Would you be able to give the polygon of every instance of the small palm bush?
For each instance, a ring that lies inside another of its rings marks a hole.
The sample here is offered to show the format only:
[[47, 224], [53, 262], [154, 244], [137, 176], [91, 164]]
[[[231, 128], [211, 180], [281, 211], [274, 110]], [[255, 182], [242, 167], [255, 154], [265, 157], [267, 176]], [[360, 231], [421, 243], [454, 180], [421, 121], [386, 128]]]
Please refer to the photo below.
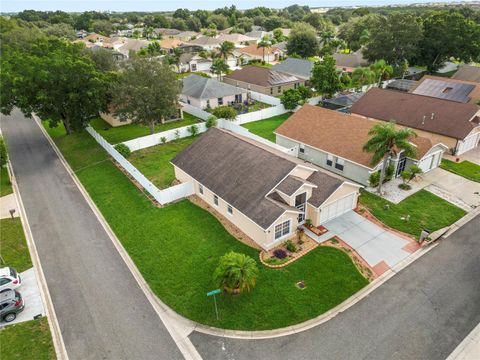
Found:
[[256, 261], [250, 257], [244, 254], [236, 253], [232, 251], [221, 257], [219, 264], [214, 273], [214, 278], [220, 288], [229, 293], [238, 293], [246, 291], [251, 291], [256, 284], [259, 271], [258, 270]]
[[120, 143], [114, 146], [114, 147], [124, 158], [128, 158], [130, 156], [131, 152], [130, 148], [126, 145], [122, 143]]

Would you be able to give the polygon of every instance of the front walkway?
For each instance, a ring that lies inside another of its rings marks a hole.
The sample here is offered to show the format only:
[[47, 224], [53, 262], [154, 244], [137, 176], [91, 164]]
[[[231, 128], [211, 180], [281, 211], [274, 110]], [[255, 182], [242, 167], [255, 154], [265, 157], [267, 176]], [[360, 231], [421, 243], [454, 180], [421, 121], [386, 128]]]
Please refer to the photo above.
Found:
[[375, 224], [353, 211], [350, 211], [324, 224], [329, 231], [330, 237], [337, 236], [351, 247], [364, 259], [377, 275], [380, 275], [393, 267], [409, 256], [420, 247], [416, 242], [407, 240]]
[[[382, 197], [396, 204], [418, 191], [424, 189], [457, 206], [468, 212], [480, 205], [480, 183], [472, 181], [440, 168], [436, 168], [420, 176], [418, 180], [412, 180], [409, 184], [412, 188], [406, 191], [398, 188], [398, 186], [403, 181], [398, 178], [387, 182], [382, 188]], [[366, 188], [366, 190], [376, 194], [376, 188]]]
[[19, 216], [19, 214], [16, 201], [14, 193], [7, 195], [0, 198], [0, 219], [9, 218], [11, 217], [10, 210], [16, 210], [13, 214], [14, 218]]

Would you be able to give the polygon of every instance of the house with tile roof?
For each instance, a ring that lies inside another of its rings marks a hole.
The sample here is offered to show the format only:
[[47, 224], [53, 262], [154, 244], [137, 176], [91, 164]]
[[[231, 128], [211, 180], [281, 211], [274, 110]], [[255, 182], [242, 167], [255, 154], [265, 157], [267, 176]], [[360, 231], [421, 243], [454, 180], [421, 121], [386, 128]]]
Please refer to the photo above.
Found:
[[237, 70], [223, 77], [223, 81], [228, 84], [268, 95], [277, 96], [281, 95], [284, 91], [292, 88], [296, 88], [301, 85], [305, 85], [305, 81], [294, 76], [266, 68], [254, 66], [247, 66], [241, 69]]
[[283, 51], [278, 48], [274, 46], [267, 48], [259, 48], [257, 44], [252, 44], [245, 47], [241, 48], [235, 50], [235, 52], [242, 56], [248, 61], [256, 60], [261, 61], [265, 60], [266, 63], [273, 63], [279, 61], [281, 57], [285, 55], [284, 51]]
[[[382, 122], [306, 104], [275, 130], [277, 144], [290, 148], [295, 146], [299, 148], [298, 157], [337, 174], [345, 177], [363, 185], [369, 185], [368, 181], [371, 174], [381, 170], [382, 162], [372, 164], [372, 153], [363, 152], [363, 147], [369, 138], [368, 133], [375, 124]], [[401, 151], [390, 163], [394, 169], [394, 176], [397, 177], [412, 165], [417, 165], [425, 172], [429, 171], [438, 166], [447, 147], [440, 143], [434, 143], [429, 139], [421, 136], [411, 138], [410, 142], [416, 150], [414, 158], [409, 158]]]
[[434, 143], [442, 143], [448, 147], [450, 153], [458, 155], [475, 148], [480, 143], [480, 108], [477, 104], [460, 102], [417, 94], [377, 88], [372, 88], [363, 95], [350, 109], [350, 113], [384, 121], [395, 121], [398, 125], [413, 128], [419, 136], [428, 138]]
[[368, 66], [368, 62], [363, 56], [362, 50], [361, 49], [355, 52], [346, 53], [342, 52], [337, 52], [332, 55], [335, 60], [337, 69], [345, 72], [352, 73], [357, 67], [361, 67]]
[[219, 47], [221, 43], [221, 42], [218, 38], [207, 36], [200, 36], [195, 39], [189, 41], [185, 44], [192, 46], [200, 46], [202, 49], [210, 51], [215, 49]]
[[209, 107], [213, 109], [219, 106], [232, 104], [233, 103], [241, 103], [247, 99], [247, 91], [244, 89], [220, 82], [214, 79], [192, 74], [182, 79], [183, 85], [180, 97], [181, 101], [199, 108], [204, 109]]
[[275, 152], [234, 134], [215, 128], [211, 128], [172, 160], [177, 180], [192, 183], [195, 194], [209, 206], [262, 248], [269, 249], [295, 236], [297, 227], [309, 218], [315, 227], [356, 207], [359, 193], [359, 186], [302, 163], [293, 157], [281, 156]]

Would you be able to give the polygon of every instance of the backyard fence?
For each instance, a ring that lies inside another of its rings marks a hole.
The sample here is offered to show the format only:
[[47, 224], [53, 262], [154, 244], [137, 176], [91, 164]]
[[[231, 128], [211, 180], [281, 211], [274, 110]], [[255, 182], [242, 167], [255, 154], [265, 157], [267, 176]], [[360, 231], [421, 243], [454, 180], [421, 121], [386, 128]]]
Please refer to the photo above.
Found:
[[194, 193], [193, 184], [189, 182], [173, 186], [166, 189], [160, 190], [126, 159], [110, 144], [89, 125], [86, 129], [89, 134], [106, 150], [109, 155], [113, 157], [118, 164], [159, 203], [163, 205], [168, 203], [191, 195]]
[[258, 101], [274, 106], [280, 105], [281, 103], [280, 99], [279, 98], [260, 93], [252, 91], [249, 91], [249, 94], [252, 99]]
[[286, 110], [282, 104], [267, 108], [253, 112], [241, 114], [236, 117], [234, 123], [239, 125], [247, 123], [261, 120], [269, 118], [275, 116], [283, 114], [290, 110]]
[[181, 102], [182, 108], [183, 111], [195, 116], [203, 120], [204, 120], [213, 115], [208, 112], [200, 108], [191, 105], [186, 103]]
[[296, 156], [298, 151], [297, 147], [290, 148], [286, 148], [270, 141], [264, 138], [252, 133], [247, 129], [233, 122], [223, 119], [218, 119], [217, 127], [251, 139], [268, 146], [274, 149], [282, 152], [289, 155]]
[[207, 128], [205, 123], [197, 123], [197, 124], [185, 126], [174, 129], [169, 130], [158, 133], [137, 138], [123, 142], [123, 143], [129, 147], [131, 151], [136, 151], [145, 148], [161, 144], [163, 137], [166, 143], [174, 140], [191, 136], [192, 134], [190, 130], [192, 126], [196, 127], [199, 133], [206, 132]]

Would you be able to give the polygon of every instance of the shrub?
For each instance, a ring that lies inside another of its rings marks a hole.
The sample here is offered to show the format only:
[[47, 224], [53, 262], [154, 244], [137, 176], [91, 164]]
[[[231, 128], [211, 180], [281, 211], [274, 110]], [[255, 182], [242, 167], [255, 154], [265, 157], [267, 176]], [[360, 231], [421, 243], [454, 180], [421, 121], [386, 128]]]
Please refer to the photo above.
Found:
[[187, 128], [188, 132], [192, 135], [190, 136], [195, 136], [197, 135], [199, 131], [197, 126], [195, 125], [193, 125]]
[[212, 115], [213, 116], [209, 116], [206, 120], [206, 127], [208, 128], [215, 127], [217, 124], [217, 119], [216, 117]]
[[393, 176], [395, 170], [393, 165], [392, 164], [388, 166], [385, 172], [385, 177], [384, 182], [391, 180]]
[[298, 87], [297, 90], [303, 100], [306, 100], [312, 97], [313, 95], [313, 91], [309, 88], [305, 86], [302, 85]]
[[411, 186], [406, 183], [402, 183], [398, 185], [399, 188], [403, 190], [410, 190], [411, 188]]
[[174, 133], [174, 137], [177, 141], [180, 137], [180, 133], [178, 129], [176, 129]]
[[228, 106], [219, 106], [212, 111], [213, 115], [218, 118], [222, 118], [224, 119], [231, 120], [235, 119], [237, 114], [235, 110], [232, 107]]
[[289, 110], [293, 110], [298, 106], [302, 99], [302, 98], [299, 92], [295, 89], [289, 89], [285, 91], [284, 91], [280, 98], [280, 100], [285, 109]]
[[163, 136], [160, 138], [161, 143], [164, 144], [167, 142], [167, 138]]
[[371, 187], [375, 187], [379, 185], [380, 179], [380, 172], [373, 172], [369, 177], [368, 181]]
[[8, 156], [5, 143], [2, 137], [0, 137], [0, 166], [2, 167], [7, 164]]
[[124, 158], [128, 158], [130, 156], [131, 152], [130, 148], [126, 145], [122, 143], [120, 143], [114, 146], [115, 150], [117, 150]]
[[297, 250], [297, 248], [295, 244], [290, 240], [288, 240], [285, 245], [286, 249], [290, 252], [296, 252]]
[[287, 255], [286, 251], [285, 251], [281, 249], [278, 249], [273, 252], [273, 254], [274, 256], [279, 259], [283, 259], [287, 257]]
[[403, 171], [401, 172], [401, 176], [403, 183], [404, 184], [405, 184], [411, 179], [411, 175], [410, 171]]
[[416, 177], [415, 176], [423, 173], [422, 169], [415, 165], [412, 165], [409, 169], [410, 177], [409, 181]]
[[308, 218], [305, 220], [305, 224], [308, 226], [312, 226], [312, 220]]
[[245, 254], [237, 253], [231, 251], [220, 258], [219, 264], [214, 273], [214, 278], [219, 287], [230, 293], [237, 292], [250, 291], [255, 286], [259, 271], [255, 260]]

